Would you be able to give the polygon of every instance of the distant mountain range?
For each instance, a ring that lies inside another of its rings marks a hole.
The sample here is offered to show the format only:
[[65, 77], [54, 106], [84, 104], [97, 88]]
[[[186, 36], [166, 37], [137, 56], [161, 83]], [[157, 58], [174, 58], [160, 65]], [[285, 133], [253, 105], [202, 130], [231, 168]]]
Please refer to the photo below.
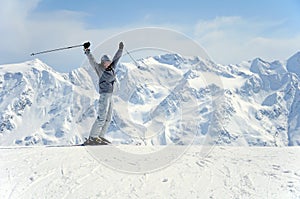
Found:
[[[225, 65], [217, 64], [210, 60], [204, 60], [199, 57], [186, 57], [176, 54], [167, 54], [141, 59], [134, 63], [120, 63], [116, 72], [118, 80], [114, 97], [114, 105], [113, 120], [106, 136], [116, 144], [155, 145], [177, 144], [182, 145], [191, 144], [253, 146], [289, 146], [300, 145], [300, 89], [299, 85], [300, 71], [300, 51], [285, 61], [275, 61], [270, 63], [258, 58], [238, 64]], [[97, 79], [93, 71], [88, 65], [68, 73], [60, 73], [55, 71], [40, 60], [36, 59], [28, 62], [0, 66], [0, 145], [51, 145], [81, 143], [88, 134], [96, 115], [97, 100], [99, 96], [97, 92]]]

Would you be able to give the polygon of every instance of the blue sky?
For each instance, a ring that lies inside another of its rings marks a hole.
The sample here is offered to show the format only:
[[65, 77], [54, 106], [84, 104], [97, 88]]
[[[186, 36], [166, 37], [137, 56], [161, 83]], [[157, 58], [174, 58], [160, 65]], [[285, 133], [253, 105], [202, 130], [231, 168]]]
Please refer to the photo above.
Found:
[[[1, 48], [0, 64], [21, 62], [34, 59], [28, 55], [33, 52], [71, 45], [76, 45], [88, 40], [95, 44], [99, 44], [113, 35], [136, 28], [151, 27], [159, 27], [171, 29], [185, 34], [203, 47], [214, 61], [221, 64], [238, 63], [244, 60], [250, 60], [256, 57], [260, 57], [269, 61], [276, 59], [284, 60], [300, 50], [300, 0], [259, 0], [248, 1], [240, 0], [213, 0], [207, 1], [197, 0], [193, 1], [155, 0], [148, 1], [132, 0], [123, 1], [119, 0], [87, 0], [1, 0], [0, 21], [1, 44], [5, 46]], [[67, 72], [80, 66], [85, 58], [79, 48], [71, 50], [37, 56], [38, 58], [58, 71]]]

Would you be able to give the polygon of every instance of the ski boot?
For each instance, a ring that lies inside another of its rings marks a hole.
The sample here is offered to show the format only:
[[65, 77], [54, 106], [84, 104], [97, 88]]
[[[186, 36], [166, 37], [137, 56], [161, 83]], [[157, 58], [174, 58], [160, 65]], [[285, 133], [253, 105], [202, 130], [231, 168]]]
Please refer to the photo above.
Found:
[[101, 137], [90, 137], [82, 144], [86, 146], [87, 145], [106, 145], [110, 143], [109, 141]]

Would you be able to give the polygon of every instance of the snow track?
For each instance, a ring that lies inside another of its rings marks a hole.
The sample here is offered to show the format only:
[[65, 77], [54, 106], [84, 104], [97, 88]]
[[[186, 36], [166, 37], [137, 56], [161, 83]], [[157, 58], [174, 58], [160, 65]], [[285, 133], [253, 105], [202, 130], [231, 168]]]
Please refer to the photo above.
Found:
[[[256, 198], [300, 198], [300, 147], [283, 148], [235, 147], [215, 147], [204, 157], [200, 154], [201, 146], [191, 146], [186, 153], [166, 168], [149, 173], [131, 174], [112, 169], [95, 160], [84, 147], [58, 147], [44, 148], [46, 147], [0, 149], [0, 198], [129, 198]], [[147, 150], [151, 151], [159, 146], [148, 147], [136, 146], [121, 146], [124, 148], [129, 147], [128, 151]], [[107, 148], [116, 146], [104, 146], [107, 153]]]

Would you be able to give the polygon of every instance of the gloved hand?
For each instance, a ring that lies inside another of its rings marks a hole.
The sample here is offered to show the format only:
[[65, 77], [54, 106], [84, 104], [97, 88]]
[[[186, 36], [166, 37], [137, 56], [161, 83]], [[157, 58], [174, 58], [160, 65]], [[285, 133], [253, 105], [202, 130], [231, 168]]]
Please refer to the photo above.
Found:
[[119, 45], [119, 49], [123, 49], [124, 47], [124, 46], [123, 42], [120, 42]]
[[88, 49], [90, 46], [90, 42], [87, 42], [83, 44], [84, 48], [84, 49]]
[[90, 46], [90, 42], [87, 42], [83, 44], [84, 50], [84, 52], [86, 55], [89, 54], [90, 50], [89, 48]]

